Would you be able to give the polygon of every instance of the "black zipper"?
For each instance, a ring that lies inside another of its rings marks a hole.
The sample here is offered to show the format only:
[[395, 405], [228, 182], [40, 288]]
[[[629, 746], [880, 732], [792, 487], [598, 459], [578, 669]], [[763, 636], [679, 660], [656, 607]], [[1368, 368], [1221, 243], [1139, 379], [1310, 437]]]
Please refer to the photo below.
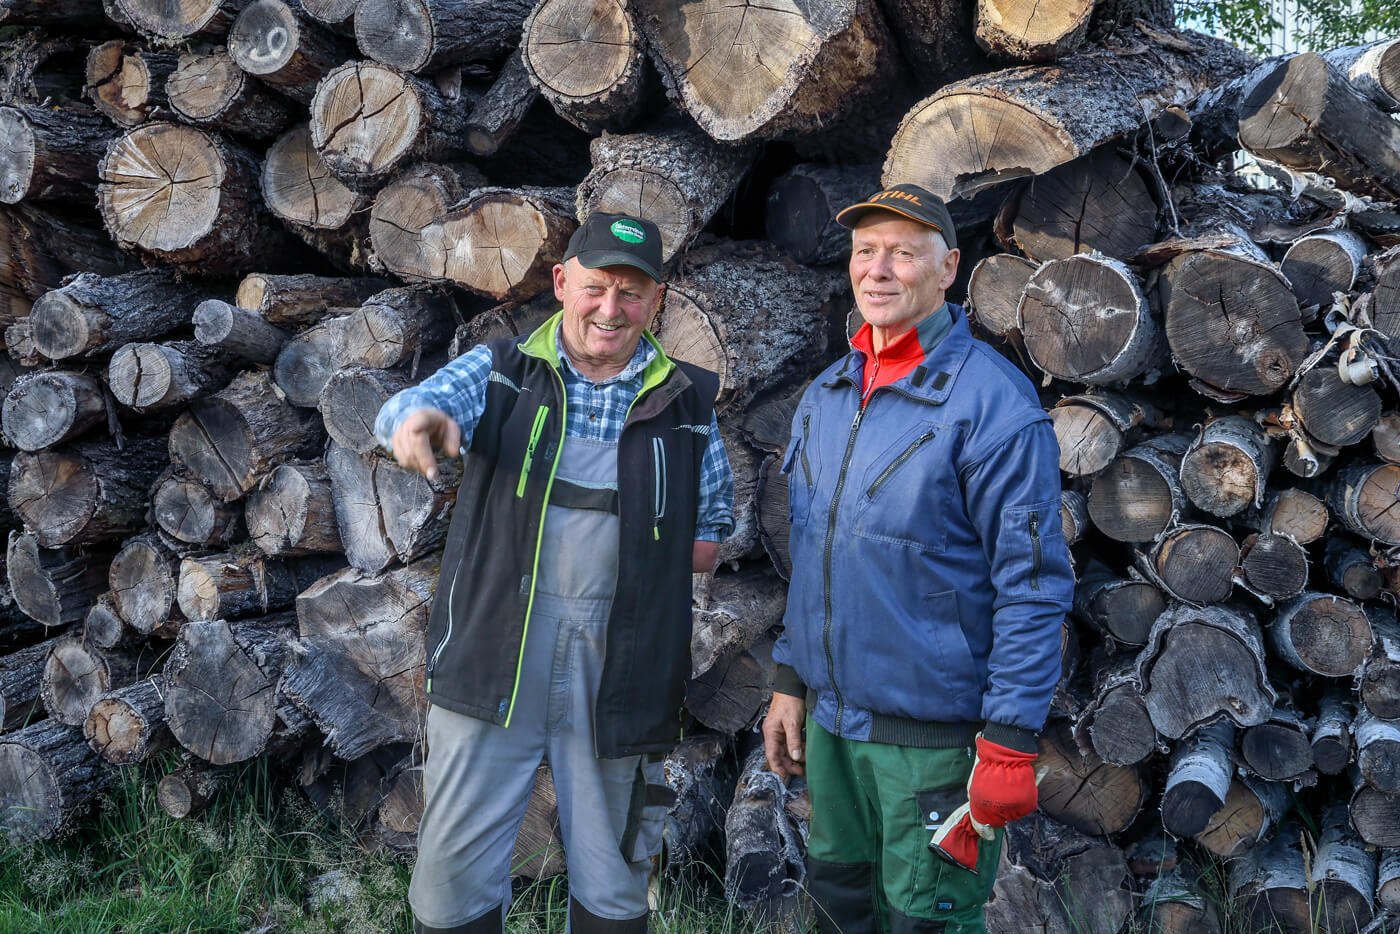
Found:
[[802, 438], [799, 443], [800, 459], [807, 487], [810, 491], [812, 484], [812, 478], [807, 451], [810, 435], [809, 430], [810, 414], [803, 416], [802, 429]]
[[866, 492], [867, 498], [873, 498], [875, 494], [888, 478], [901, 466], [924, 444], [933, 438], [937, 432], [930, 429], [912, 443], [879, 475]]
[[1030, 585], [1032, 590], [1039, 590], [1039, 576], [1042, 564], [1042, 549], [1039, 531], [1039, 516], [1037, 511], [1030, 511], [1028, 521], [1033, 553], [1033, 560], [1030, 578]]
[[831, 631], [833, 618], [832, 595], [832, 576], [831, 571], [835, 524], [840, 500], [859, 427], [863, 416], [864, 408], [859, 408], [853, 420], [847, 446], [830, 504], [823, 562], [825, 617], [823, 635], [824, 648], [828, 667], [828, 673], [837, 702], [837, 709], [833, 733], [839, 737], [844, 710], [844, 702], [836, 680], [831, 643]]

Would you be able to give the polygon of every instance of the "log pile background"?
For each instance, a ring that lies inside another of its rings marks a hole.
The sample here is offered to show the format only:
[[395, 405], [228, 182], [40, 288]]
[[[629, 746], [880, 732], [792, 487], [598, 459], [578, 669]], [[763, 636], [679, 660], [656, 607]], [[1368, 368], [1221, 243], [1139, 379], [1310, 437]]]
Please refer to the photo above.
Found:
[[[162, 807], [189, 817], [220, 792], [232, 765], [261, 755], [291, 764], [312, 801], [350, 813], [367, 843], [412, 854], [419, 811], [424, 627], [457, 478], [450, 468], [433, 484], [385, 459], [370, 434], [379, 404], [482, 339], [527, 332], [554, 309], [547, 275], [581, 216], [594, 209], [636, 211], [659, 221], [672, 282], [655, 331], [671, 353], [720, 373], [719, 417], [736, 475], [736, 527], [717, 573], [696, 578], [688, 736], [668, 759], [667, 867], [710, 860], [739, 904], [800, 924], [806, 795], [763, 770], [759, 736], [787, 577], [785, 448], [797, 395], [858, 325], [844, 274], [847, 238], [831, 214], [883, 183], [917, 182], [950, 199], [965, 256], [951, 299], [967, 303], [979, 331], [1037, 382], [1061, 443], [1065, 521], [1081, 583], [1064, 638], [1064, 679], [1042, 741], [1042, 810], [1012, 829], [988, 919], [991, 930], [1119, 930], [1132, 915], [1174, 930], [1217, 930], [1222, 921], [1200, 878], [1223, 860], [1229, 897], [1253, 923], [1359, 931], [1400, 903], [1400, 358], [1400, 122], [1400, 48], [1394, 42], [1258, 64], [1219, 40], [1172, 29], [1169, 3], [852, 0], [745, 8], [713, 0], [422, 0], [0, 0], [0, 374], [6, 582], [0, 624], [0, 823], [11, 840], [51, 836], [78, 819], [120, 766], [178, 746], [185, 761], [159, 784]], [[548, 769], [543, 766], [518, 852], [525, 877], [560, 872]]]

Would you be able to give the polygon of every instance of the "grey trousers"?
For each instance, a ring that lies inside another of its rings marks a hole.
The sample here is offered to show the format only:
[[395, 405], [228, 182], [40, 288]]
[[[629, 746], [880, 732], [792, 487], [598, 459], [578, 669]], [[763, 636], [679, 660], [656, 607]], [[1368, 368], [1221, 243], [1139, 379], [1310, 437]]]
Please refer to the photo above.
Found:
[[[424, 780], [426, 803], [419, 831], [419, 850], [408, 896], [416, 918], [434, 927], [448, 928], [471, 921], [510, 901], [510, 859], [540, 761], [546, 756], [551, 766], [566, 857], [570, 895], [593, 915], [618, 921], [646, 914], [650, 857], [659, 851], [665, 808], [632, 806], [646, 784], [641, 757], [598, 760], [593, 743], [593, 707], [602, 666], [607, 600], [567, 600], [538, 593], [526, 637], [520, 689], [509, 727], [500, 727], [435, 706], [429, 709]], [[631, 838], [630, 860], [620, 850], [625, 837]]]

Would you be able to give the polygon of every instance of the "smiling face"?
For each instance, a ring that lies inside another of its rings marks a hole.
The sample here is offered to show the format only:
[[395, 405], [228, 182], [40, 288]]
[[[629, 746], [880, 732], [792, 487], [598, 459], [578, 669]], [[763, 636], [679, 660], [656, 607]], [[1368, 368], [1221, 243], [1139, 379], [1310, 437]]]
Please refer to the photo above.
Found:
[[874, 331], [874, 345], [877, 352], [943, 305], [945, 292], [956, 276], [959, 250], [949, 250], [938, 232], [930, 227], [882, 210], [871, 210], [861, 219], [852, 232], [852, 249], [849, 272], [857, 306]]
[[635, 267], [618, 265], [589, 269], [573, 258], [553, 267], [555, 295], [563, 303], [562, 340], [569, 358], [580, 372], [597, 382], [620, 373], [631, 359], [645, 329], [660, 305], [665, 288]]

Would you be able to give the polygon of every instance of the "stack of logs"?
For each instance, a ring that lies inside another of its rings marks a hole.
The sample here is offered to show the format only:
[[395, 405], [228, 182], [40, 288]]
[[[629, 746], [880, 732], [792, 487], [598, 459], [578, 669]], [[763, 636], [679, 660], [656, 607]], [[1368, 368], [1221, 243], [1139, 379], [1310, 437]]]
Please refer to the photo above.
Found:
[[[665, 830], [670, 865], [716, 860], [739, 903], [799, 917], [806, 796], [768, 773], [756, 748], [788, 578], [785, 448], [799, 392], [857, 327], [842, 266], [848, 241], [832, 213], [882, 183], [917, 182], [950, 200], [965, 251], [958, 286], [981, 333], [1039, 383], [1062, 449], [1064, 519], [1081, 582], [1064, 638], [1064, 678], [1041, 742], [1041, 812], [1013, 828], [988, 918], [992, 930], [1116, 930], [1136, 911], [1173, 930], [1217, 930], [1222, 921], [1198, 879], [1210, 858], [1227, 860], [1229, 896], [1258, 924], [1354, 931], [1400, 903], [1400, 580], [1400, 368], [1388, 349], [1400, 332], [1400, 163], [1400, 45], [1393, 41], [1258, 65], [1221, 41], [1171, 28], [1169, 3], [845, 0], [771, 7], [654, 0], [0, 0], [0, 317], [6, 591], [0, 622], [0, 824], [11, 839], [46, 837], [73, 823], [121, 765], [179, 747], [184, 761], [158, 787], [170, 814], [192, 816], [252, 757], [294, 763], [311, 799], [348, 815], [369, 842], [412, 853], [421, 803], [424, 630], [457, 476], [450, 468], [432, 483], [385, 458], [370, 433], [379, 404], [479, 341], [529, 332], [553, 311], [549, 272], [581, 217], [594, 210], [632, 210], [657, 220], [672, 276], [655, 331], [669, 352], [719, 373], [718, 413], [736, 477], [736, 529], [716, 574], [696, 578], [688, 736], [666, 762], [677, 801]], [[517, 849], [519, 873], [536, 877], [562, 869], [545, 766]]]

